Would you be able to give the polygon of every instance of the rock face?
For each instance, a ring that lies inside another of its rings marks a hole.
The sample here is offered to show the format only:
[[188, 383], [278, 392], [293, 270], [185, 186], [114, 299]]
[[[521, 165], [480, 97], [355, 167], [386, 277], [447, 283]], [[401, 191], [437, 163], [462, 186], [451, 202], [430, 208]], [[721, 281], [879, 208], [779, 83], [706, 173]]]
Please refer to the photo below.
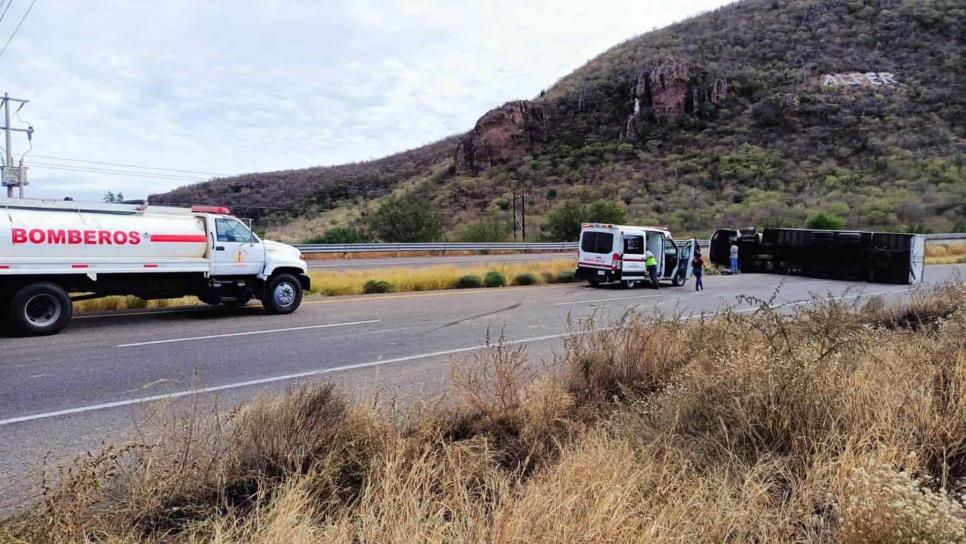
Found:
[[486, 169], [532, 153], [543, 144], [557, 142], [578, 147], [589, 141], [613, 140], [620, 139], [634, 142], [643, 140], [649, 129], [660, 123], [675, 120], [685, 115], [701, 119], [713, 117], [726, 92], [725, 83], [691, 63], [666, 59], [646, 63], [639, 71], [606, 83], [597, 84], [595, 90], [586, 92], [579, 90], [569, 97], [552, 100], [520, 101], [509, 102], [488, 112], [478, 120], [473, 130], [460, 138], [455, 151], [455, 170], [458, 175], [477, 175]]
[[526, 155], [535, 143], [547, 141], [550, 135], [549, 122], [549, 110], [547, 106], [526, 101], [513, 101], [486, 113], [477, 122], [474, 129], [460, 139], [455, 150], [455, 165], [456, 173], [462, 175], [475, 175], [487, 168]]
[[634, 110], [628, 119], [623, 139], [634, 141], [642, 139], [644, 133], [649, 127], [663, 122], [672, 121], [686, 115], [698, 118], [708, 118], [716, 112], [717, 106], [726, 98], [727, 86], [724, 80], [716, 78], [693, 63], [669, 59], [647, 62], [638, 74], [633, 90]]

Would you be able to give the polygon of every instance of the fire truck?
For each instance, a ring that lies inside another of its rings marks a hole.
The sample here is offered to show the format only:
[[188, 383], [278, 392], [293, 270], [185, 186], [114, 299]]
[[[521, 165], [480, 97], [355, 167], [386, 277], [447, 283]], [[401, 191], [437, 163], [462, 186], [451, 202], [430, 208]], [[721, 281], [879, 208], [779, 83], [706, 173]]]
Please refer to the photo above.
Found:
[[90, 203], [35, 199], [0, 199], [0, 320], [8, 331], [21, 335], [55, 334], [65, 327], [72, 317], [72, 301], [115, 295], [131, 295], [146, 299], [172, 298], [193, 295], [209, 305], [242, 306], [255, 297], [269, 314], [287, 314], [296, 311], [310, 283], [304, 258], [296, 247], [261, 239], [250, 229], [250, 223], [231, 215], [229, 208], [212, 206], [181, 208], [149, 205], [142, 203]]

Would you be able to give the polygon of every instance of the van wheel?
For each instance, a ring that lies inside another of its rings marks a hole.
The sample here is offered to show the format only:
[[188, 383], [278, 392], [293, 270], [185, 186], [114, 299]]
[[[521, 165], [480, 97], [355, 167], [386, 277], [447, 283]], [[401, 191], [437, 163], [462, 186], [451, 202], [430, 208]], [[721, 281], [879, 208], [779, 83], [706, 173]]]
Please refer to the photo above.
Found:
[[672, 280], [672, 285], [676, 287], [681, 287], [684, 283], [679, 275], [675, 275], [673, 279]]
[[636, 280], [625, 280], [623, 281], [622, 282], [622, 286], [627, 289], [631, 289], [634, 288], [638, 286], [640, 282]]
[[261, 300], [263, 306], [268, 314], [288, 314], [294, 312], [300, 305], [303, 295], [303, 291], [299, 280], [290, 274], [281, 274], [271, 279], [267, 285]]
[[588, 280], [589, 285], [594, 288], [599, 287], [600, 283], [598, 280]]
[[6, 322], [14, 333], [26, 336], [34, 336], [55, 334], [61, 331], [71, 319], [73, 310], [71, 301], [65, 290], [56, 284], [48, 282], [41, 282], [25, 286], [15, 293], [10, 302]]

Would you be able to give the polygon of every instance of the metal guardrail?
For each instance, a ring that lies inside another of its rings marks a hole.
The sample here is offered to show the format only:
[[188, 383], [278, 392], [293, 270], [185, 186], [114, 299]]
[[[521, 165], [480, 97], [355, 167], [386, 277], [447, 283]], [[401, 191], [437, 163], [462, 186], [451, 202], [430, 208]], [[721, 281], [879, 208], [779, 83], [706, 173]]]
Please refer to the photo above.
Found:
[[949, 241], [960, 240], [966, 240], [966, 233], [941, 233], [937, 234], [928, 234], [924, 235], [927, 242]]
[[368, 243], [346, 244], [317, 244], [295, 245], [298, 249], [307, 254], [318, 253], [350, 253], [373, 252], [423, 252], [470, 251], [571, 251], [577, 249], [578, 242], [554, 242], [546, 243], [528, 242], [526, 243]]
[[[295, 245], [299, 250], [306, 254], [362, 253], [367, 252], [436, 252], [459, 251], [511, 251], [515, 252], [562, 251], [575, 251], [578, 247], [578, 242], [558, 242], [460, 243], [440, 242], [438, 243], [365, 243], [343, 244], [313, 244]], [[926, 242], [936, 242], [954, 240], [966, 240], [966, 233], [925, 234]], [[709, 240], [698, 240], [698, 246], [705, 248], [709, 247]]]
[[[299, 250], [306, 254], [345, 253], [384, 252], [436, 252], [459, 251], [513, 251], [517, 252], [558, 251], [575, 251], [578, 247], [578, 242], [538, 242], [512, 243], [366, 243], [344, 244], [313, 244], [295, 245]], [[698, 240], [699, 245], [707, 248], [708, 240]]]

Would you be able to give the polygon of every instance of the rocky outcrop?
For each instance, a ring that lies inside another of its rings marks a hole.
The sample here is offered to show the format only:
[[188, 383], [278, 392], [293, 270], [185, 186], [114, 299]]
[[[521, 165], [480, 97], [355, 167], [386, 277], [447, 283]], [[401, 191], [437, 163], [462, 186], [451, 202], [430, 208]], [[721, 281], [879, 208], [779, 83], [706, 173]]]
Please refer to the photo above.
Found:
[[478, 120], [474, 128], [460, 139], [455, 150], [455, 165], [456, 173], [462, 175], [475, 175], [487, 168], [528, 154], [535, 143], [548, 141], [550, 137], [550, 106], [526, 101], [513, 101], [486, 113]]
[[690, 62], [666, 59], [646, 63], [638, 74], [633, 90], [634, 108], [633, 112], [628, 118], [623, 139], [634, 141], [640, 139], [649, 127], [664, 122], [675, 120], [685, 115], [701, 118], [711, 118], [727, 94], [727, 86], [724, 80], [716, 77]]

